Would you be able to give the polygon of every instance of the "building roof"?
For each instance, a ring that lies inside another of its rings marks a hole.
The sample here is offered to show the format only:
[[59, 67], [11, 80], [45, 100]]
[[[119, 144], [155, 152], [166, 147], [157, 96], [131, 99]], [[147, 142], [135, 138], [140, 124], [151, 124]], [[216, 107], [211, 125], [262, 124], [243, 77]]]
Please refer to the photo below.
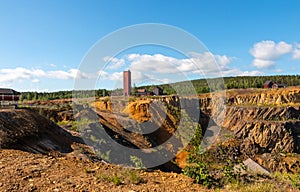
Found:
[[3, 95], [20, 95], [21, 93], [16, 91], [12, 89], [2, 88], [0, 88], [0, 94]]
[[136, 92], [140, 93], [144, 93], [148, 91], [145, 89], [137, 89]]
[[263, 84], [268, 84], [272, 82], [274, 83], [274, 81], [270, 80], [267, 81]]

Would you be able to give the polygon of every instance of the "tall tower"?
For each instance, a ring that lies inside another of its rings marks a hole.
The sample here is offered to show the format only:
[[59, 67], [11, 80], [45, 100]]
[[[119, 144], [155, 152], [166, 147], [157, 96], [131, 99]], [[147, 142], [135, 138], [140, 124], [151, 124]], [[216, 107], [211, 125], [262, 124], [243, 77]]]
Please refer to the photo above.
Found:
[[129, 69], [128, 71], [124, 71], [123, 74], [123, 95], [126, 96], [130, 96], [131, 94], [131, 73]]

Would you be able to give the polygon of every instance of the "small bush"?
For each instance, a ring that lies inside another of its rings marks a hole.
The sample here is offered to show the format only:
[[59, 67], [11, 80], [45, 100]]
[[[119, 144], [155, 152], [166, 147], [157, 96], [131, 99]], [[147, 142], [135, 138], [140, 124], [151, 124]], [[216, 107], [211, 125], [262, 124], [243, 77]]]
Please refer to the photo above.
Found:
[[210, 188], [213, 186], [214, 186], [214, 180], [212, 176], [209, 173], [206, 167], [206, 165], [205, 163], [201, 163], [193, 166], [189, 166], [185, 167], [183, 171], [185, 175], [186, 175], [194, 179], [196, 183], [202, 184], [207, 187]]
[[119, 185], [122, 184], [122, 179], [116, 175], [112, 176], [110, 179], [115, 185]]

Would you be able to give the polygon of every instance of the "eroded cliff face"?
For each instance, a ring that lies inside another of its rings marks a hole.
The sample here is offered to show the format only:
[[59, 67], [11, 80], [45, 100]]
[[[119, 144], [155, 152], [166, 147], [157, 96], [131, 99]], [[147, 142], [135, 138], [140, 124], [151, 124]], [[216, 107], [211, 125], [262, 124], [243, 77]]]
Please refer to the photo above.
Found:
[[293, 88], [269, 90], [251, 90], [247, 93], [246, 91], [240, 94], [235, 93], [229, 91], [227, 94], [227, 104], [225, 117], [221, 126], [232, 131], [234, 135], [234, 137], [240, 141], [240, 149], [243, 153], [245, 155], [254, 159], [267, 168], [274, 171], [296, 171], [295, 162], [299, 162], [299, 156], [287, 158], [283, 157], [277, 154], [296, 153], [300, 154], [300, 88], [292, 87]]
[[274, 152], [283, 152], [292, 153], [294, 152], [299, 153], [300, 139], [300, 112], [299, 107], [267, 107], [247, 106], [243, 107], [239, 106], [231, 106], [226, 108], [227, 109], [224, 121], [222, 126], [233, 131], [235, 136], [240, 139], [244, 140], [244, 143], [247, 143], [248, 148], [250, 149], [250, 145], [252, 145], [250, 152], [253, 154], [257, 153]]
[[[126, 105], [126, 102], [112, 102], [108, 100], [96, 102], [95, 106], [103, 110], [111, 110], [126, 113], [139, 122], [145, 122], [151, 119], [151, 114], [155, 111], [152, 103], [159, 102], [167, 106], [171, 106], [180, 110], [187, 108], [195, 108], [195, 103], [199, 103], [200, 117], [200, 121], [203, 126], [207, 125], [209, 117], [218, 125], [232, 131], [237, 138], [243, 140], [250, 145], [256, 146], [252, 153], [259, 151], [259, 153], [280, 151], [285, 152], [300, 152], [299, 148], [300, 116], [300, 88], [294, 87], [286, 89], [266, 90], [259, 89], [233, 90], [227, 91], [226, 95], [218, 93], [201, 95], [199, 99], [191, 98], [179, 98], [176, 96], [171, 96], [159, 97], [154, 99], [146, 98], [133, 101]], [[155, 113], [158, 119], [164, 119], [169, 112], [164, 111], [166, 114]], [[169, 119], [174, 118], [169, 113]], [[177, 125], [173, 123], [169, 126]]]
[[[232, 131], [234, 139], [238, 140], [240, 152], [245, 156], [253, 158], [258, 160], [262, 159], [266, 160], [267, 154], [284, 153], [300, 153], [300, 87], [291, 87], [293, 88], [267, 90], [259, 89], [229, 90], [225, 95], [223, 93], [207, 94], [200, 95], [199, 98], [179, 98], [176, 96], [166, 96], [154, 98], [138, 98], [128, 103], [123, 101], [113, 102], [106, 100], [96, 102], [95, 106], [101, 110], [107, 110], [115, 112], [125, 113], [138, 122], [146, 122], [152, 119], [151, 114], [156, 117], [152, 121], [156, 126], [160, 126], [160, 130], [151, 136], [157, 139], [158, 143], [164, 141], [163, 137], [170, 137], [176, 129], [179, 117], [169, 111], [163, 109], [167, 106], [172, 106], [172, 110], [176, 109], [180, 111], [186, 109], [195, 108], [195, 104], [199, 105], [197, 108], [200, 112], [199, 120], [203, 128], [207, 127], [209, 120], [228, 130]], [[161, 104], [161, 112], [155, 111], [152, 106], [156, 103]], [[270, 165], [266, 167], [272, 170], [281, 167], [279, 163]], [[188, 115], [195, 119], [193, 112]]]
[[229, 90], [227, 93], [227, 104], [230, 105], [240, 105], [244, 106], [248, 105], [269, 106], [291, 105], [298, 104], [300, 103], [300, 88], [298, 87], [288, 87], [290, 88], [274, 89], [256, 89], [234, 90]]

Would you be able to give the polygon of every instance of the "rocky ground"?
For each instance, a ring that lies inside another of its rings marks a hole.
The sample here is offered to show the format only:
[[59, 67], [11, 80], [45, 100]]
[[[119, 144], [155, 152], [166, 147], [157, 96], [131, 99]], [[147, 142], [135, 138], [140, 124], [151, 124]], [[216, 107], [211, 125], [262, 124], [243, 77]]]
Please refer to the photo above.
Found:
[[126, 192], [141, 191], [187, 191], [210, 191], [203, 186], [193, 183], [193, 180], [181, 174], [173, 173], [166, 173], [158, 170], [152, 171], [135, 170], [127, 169], [99, 162], [93, 162], [81, 159], [74, 156], [56, 156], [36, 154], [14, 150], [6, 150], [2, 149], [0, 152], [0, 191], [27, 191], [95, 191], [115, 191], [117, 192], [122, 191]]

